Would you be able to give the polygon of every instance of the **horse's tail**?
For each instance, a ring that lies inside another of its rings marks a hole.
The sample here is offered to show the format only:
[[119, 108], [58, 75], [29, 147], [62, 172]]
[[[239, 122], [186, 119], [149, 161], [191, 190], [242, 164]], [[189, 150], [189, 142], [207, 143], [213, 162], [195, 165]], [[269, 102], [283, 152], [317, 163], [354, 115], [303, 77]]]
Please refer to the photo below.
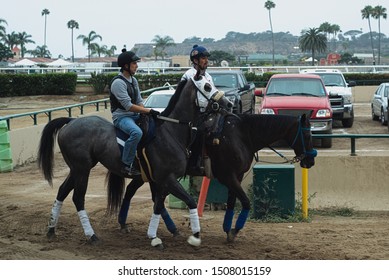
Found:
[[107, 190], [108, 192], [107, 211], [110, 214], [116, 214], [118, 211], [122, 202], [124, 190], [125, 182], [125, 178], [108, 171], [106, 178]]
[[43, 171], [44, 177], [49, 183], [52, 187], [53, 167], [54, 150], [55, 142], [55, 138], [57, 134], [62, 127], [74, 119], [72, 118], [61, 117], [63, 118], [58, 118], [51, 121], [46, 125], [42, 132], [39, 146], [38, 155], [38, 167]]

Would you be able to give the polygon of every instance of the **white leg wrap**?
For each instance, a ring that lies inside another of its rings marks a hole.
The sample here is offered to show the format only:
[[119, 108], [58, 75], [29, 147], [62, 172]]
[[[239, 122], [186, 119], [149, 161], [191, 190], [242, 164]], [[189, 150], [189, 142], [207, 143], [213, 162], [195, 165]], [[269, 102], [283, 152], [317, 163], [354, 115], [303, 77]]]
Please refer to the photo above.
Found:
[[195, 209], [191, 209], [189, 210], [190, 216], [190, 223], [193, 235], [194, 234], [200, 232], [200, 225], [198, 213], [197, 208]]
[[85, 210], [82, 210], [78, 212], [79, 218], [81, 223], [84, 230], [84, 234], [89, 238], [93, 235], [94, 235], [94, 231], [92, 227], [91, 226], [88, 216]]
[[153, 213], [151, 217], [147, 233], [148, 237], [152, 239], [157, 237], [157, 232], [160, 219], [161, 215], [157, 215]]
[[48, 227], [51, 228], [55, 228], [57, 224], [61, 210], [63, 203], [63, 202], [56, 200], [55, 200], [52, 207], [51, 212], [50, 221], [49, 219]]

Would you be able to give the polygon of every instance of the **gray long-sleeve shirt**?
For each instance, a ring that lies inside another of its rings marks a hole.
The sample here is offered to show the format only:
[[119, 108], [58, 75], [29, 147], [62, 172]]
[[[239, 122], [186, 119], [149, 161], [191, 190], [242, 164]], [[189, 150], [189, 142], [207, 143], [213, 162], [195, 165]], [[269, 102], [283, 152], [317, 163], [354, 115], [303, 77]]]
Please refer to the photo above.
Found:
[[117, 108], [112, 114], [113, 121], [123, 116], [132, 116], [138, 113], [136, 113], [129, 111], [132, 105], [134, 104], [138, 105], [143, 104], [143, 100], [141, 96], [139, 87], [137, 79], [134, 77], [130, 77], [128, 80], [121, 72], [119, 75], [123, 76], [127, 81], [133, 85], [135, 100], [132, 100], [130, 96], [128, 95], [127, 86], [126, 82], [121, 79], [115, 79], [111, 85], [111, 92], [125, 109]]

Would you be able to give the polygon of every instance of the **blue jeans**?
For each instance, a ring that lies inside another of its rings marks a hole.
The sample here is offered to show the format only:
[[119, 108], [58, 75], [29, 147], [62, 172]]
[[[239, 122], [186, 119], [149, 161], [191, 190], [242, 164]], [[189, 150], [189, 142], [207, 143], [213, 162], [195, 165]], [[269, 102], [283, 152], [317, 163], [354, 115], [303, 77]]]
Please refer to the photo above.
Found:
[[138, 114], [133, 116], [126, 116], [119, 118], [114, 121], [114, 125], [129, 135], [129, 138], [125, 142], [123, 150], [122, 159], [123, 163], [129, 166], [132, 164], [135, 158], [138, 143], [139, 143], [142, 137], [142, 131], [139, 126], [135, 123], [139, 116]]

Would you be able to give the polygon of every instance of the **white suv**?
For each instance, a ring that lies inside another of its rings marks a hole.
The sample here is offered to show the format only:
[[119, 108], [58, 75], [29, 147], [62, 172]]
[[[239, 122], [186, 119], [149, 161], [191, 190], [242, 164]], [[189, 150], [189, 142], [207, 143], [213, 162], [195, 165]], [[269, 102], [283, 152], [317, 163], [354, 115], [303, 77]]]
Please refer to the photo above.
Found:
[[347, 128], [352, 127], [354, 119], [354, 111], [352, 101], [352, 96], [351, 87], [355, 86], [355, 82], [351, 81], [347, 83], [343, 75], [339, 70], [335, 69], [306, 69], [299, 72], [304, 73], [315, 74], [321, 77], [324, 83], [330, 99], [332, 110], [333, 108], [333, 120], [342, 120], [342, 125]]

